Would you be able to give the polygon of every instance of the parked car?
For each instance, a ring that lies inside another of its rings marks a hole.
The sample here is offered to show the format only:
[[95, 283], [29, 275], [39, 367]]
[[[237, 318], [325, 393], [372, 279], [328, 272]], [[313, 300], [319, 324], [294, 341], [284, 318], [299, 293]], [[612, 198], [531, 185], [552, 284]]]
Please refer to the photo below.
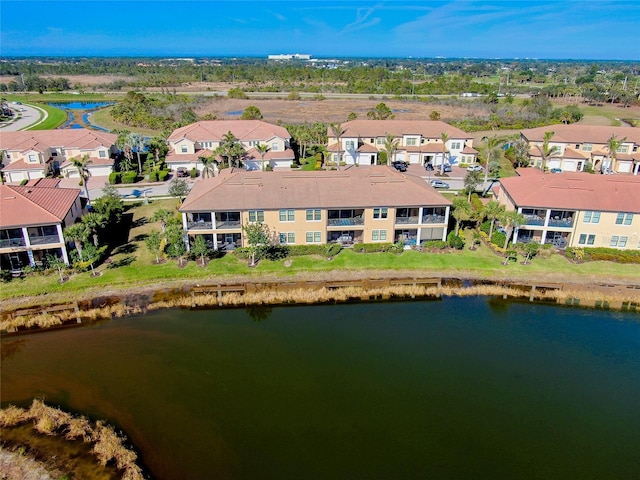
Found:
[[188, 177], [189, 175], [189, 173], [186, 167], [178, 167], [176, 171], [176, 176], [179, 177]]
[[450, 187], [448, 183], [438, 180], [432, 180], [430, 183], [431, 186], [435, 188], [449, 189]]
[[405, 162], [401, 161], [394, 161], [392, 164], [395, 169], [401, 172], [406, 172], [407, 170], [407, 166]]
[[434, 169], [433, 165], [430, 163], [426, 163], [425, 165], [425, 169], [428, 171], [433, 171]]
[[550, 171], [550, 173], [562, 173], [562, 169], [560, 168], [551, 168]]
[[[443, 171], [446, 172], [451, 172], [452, 170], [452, 168], [450, 164], [444, 164]], [[437, 168], [440, 169], [440, 168], [441, 167]]]
[[480, 165], [475, 164], [467, 167], [467, 171], [470, 172], [479, 172], [483, 171], [483, 167]]

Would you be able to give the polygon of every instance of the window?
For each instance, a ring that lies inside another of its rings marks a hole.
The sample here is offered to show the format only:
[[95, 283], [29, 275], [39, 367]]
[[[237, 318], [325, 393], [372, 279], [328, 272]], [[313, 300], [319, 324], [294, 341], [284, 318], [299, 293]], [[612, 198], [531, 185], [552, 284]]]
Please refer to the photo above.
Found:
[[633, 214], [629, 213], [618, 213], [615, 224], [620, 225], [631, 225], [633, 218]]
[[386, 219], [388, 216], [388, 209], [386, 208], [374, 208], [373, 213], [373, 218], [376, 219]]
[[259, 141], [249, 141], [248, 144], [250, 147], [257, 146], [259, 145]]
[[378, 137], [376, 141], [377, 144], [380, 145], [384, 144], [384, 138], [380, 137]]
[[626, 145], [620, 145], [616, 151], [618, 153], [627, 153], [628, 149], [628, 146]]
[[309, 221], [320, 221], [321, 219], [321, 210], [319, 209], [307, 209], [306, 212], [306, 220]]
[[590, 143], [584, 143], [582, 146], [582, 150], [585, 151], [592, 151], [593, 147], [594, 146]]
[[306, 242], [309, 243], [320, 243], [321, 241], [321, 232], [317, 231], [319, 232], [306, 232]]
[[575, 144], [575, 149], [578, 150], [580, 149], [580, 144]]
[[612, 247], [616, 247], [618, 244], [619, 237], [617, 236], [612, 236], [610, 243], [611, 248]]
[[374, 141], [374, 138], [371, 138], [370, 140], [370, 144], [371, 142], [373, 145]]
[[295, 233], [293, 232], [281, 232], [279, 235], [281, 245], [282, 244], [291, 244], [295, 243]]
[[249, 222], [264, 222], [264, 211], [262, 210], [250, 210], [249, 213]]
[[279, 218], [281, 222], [291, 222], [295, 221], [295, 212], [292, 208], [287, 210], [280, 210], [279, 213]]
[[624, 248], [625, 247], [626, 247], [627, 242], [628, 238], [627, 236], [621, 236], [618, 243], [618, 247]]
[[185, 145], [181, 145], [180, 150], [181, 148], [181, 153], [188, 153], [188, 147]]
[[417, 144], [417, 139], [415, 138], [407, 138], [406, 141], [406, 146], [416, 146]]
[[579, 245], [585, 245], [585, 244], [589, 245], [593, 245], [595, 242], [595, 235], [591, 234], [581, 234], [579, 238]]
[[385, 230], [373, 230], [372, 233], [372, 241], [386, 241], [387, 237], [387, 231]]
[[452, 142], [450, 148], [455, 150], [459, 150], [461, 147], [461, 142]]
[[99, 153], [99, 157], [102, 158], [106, 158], [106, 151], [102, 150], [100, 150]]
[[34, 163], [37, 161], [37, 156], [34, 154], [29, 154], [28, 157], [29, 162]]
[[599, 223], [600, 216], [601, 212], [593, 211], [585, 211], [584, 217], [583, 219], [583, 223]]
[[353, 140], [346, 140], [345, 143], [345, 149], [347, 150], [351, 150], [355, 149], [355, 141]]
[[271, 150], [274, 151], [278, 151], [279, 149], [279, 147], [278, 142], [273, 142], [271, 146]]

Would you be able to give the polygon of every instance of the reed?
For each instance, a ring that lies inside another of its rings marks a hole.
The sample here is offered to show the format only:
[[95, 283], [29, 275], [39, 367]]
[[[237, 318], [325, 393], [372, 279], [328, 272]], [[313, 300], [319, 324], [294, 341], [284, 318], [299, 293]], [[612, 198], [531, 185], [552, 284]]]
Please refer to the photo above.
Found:
[[86, 417], [76, 417], [59, 409], [46, 405], [42, 400], [34, 399], [29, 409], [12, 406], [0, 410], [0, 426], [5, 427], [15, 426], [29, 421], [33, 422], [34, 428], [37, 432], [48, 435], [59, 435], [68, 440], [82, 439], [86, 443], [93, 443], [93, 452], [102, 467], [112, 462], [122, 473], [122, 478], [129, 480], [144, 480], [143, 472], [137, 464], [137, 454], [125, 446], [125, 438], [117, 434], [113, 428], [102, 421], [97, 421], [94, 427]]

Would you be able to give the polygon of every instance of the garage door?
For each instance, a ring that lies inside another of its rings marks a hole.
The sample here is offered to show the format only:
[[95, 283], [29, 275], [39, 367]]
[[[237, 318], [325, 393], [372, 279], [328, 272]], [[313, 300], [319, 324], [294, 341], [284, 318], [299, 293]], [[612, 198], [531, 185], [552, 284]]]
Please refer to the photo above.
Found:
[[419, 164], [419, 155], [417, 154], [410, 154], [409, 159], [410, 157], [410, 164]]
[[619, 173], [630, 173], [631, 171], [631, 163], [629, 162], [619, 162], [618, 165], [617, 169]]
[[561, 162], [560, 160], [550, 160], [549, 162], [548, 160], [547, 167], [550, 169], [556, 168], [560, 168]]
[[567, 161], [565, 160], [563, 168], [564, 171], [572, 171], [570, 172], [576, 171], [576, 162], [574, 161]]

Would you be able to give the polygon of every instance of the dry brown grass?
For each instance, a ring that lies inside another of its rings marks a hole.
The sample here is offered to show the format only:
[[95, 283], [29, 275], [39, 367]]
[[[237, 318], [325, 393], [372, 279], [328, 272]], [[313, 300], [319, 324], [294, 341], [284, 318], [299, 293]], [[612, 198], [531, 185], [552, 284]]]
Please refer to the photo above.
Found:
[[42, 400], [34, 399], [29, 410], [13, 406], [0, 410], [0, 427], [11, 427], [29, 421], [33, 421], [34, 428], [37, 432], [48, 435], [59, 435], [69, 440], [74, 440], [80, 438], [86, 443], [94, 443], [93, 451], [99, 463], [104, 466], [112, 462], [122, 473], [122, 478], [129, 480], [140, 480], [144, 478], [141, 468], [136, 464], [137, 454], [124, 446], [125, 438], [117, 434], [113, 428], [101, 421], [96, 422], [95, 427], [84, 417], [77, 417], [53, 407], [47, 406]]

